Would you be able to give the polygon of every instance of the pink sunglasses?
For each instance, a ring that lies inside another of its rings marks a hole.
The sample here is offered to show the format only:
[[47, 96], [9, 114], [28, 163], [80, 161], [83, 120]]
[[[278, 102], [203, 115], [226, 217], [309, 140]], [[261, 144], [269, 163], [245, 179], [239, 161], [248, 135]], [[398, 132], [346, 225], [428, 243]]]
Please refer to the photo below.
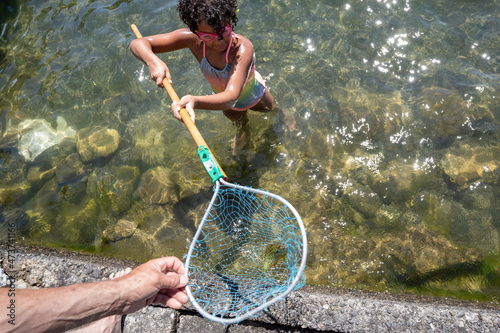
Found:
[[[218, 34], [202, 32], [196, 31], [197, 35], [199, 36], [202, 41], [210, 41], [216, 38], [219, 38], [220, 36]], [[222, 37], [224, 37], [228, 36], [231, 32], [232, 30], [231, 25], [228, 24], [224, 29], [222, 35]]]

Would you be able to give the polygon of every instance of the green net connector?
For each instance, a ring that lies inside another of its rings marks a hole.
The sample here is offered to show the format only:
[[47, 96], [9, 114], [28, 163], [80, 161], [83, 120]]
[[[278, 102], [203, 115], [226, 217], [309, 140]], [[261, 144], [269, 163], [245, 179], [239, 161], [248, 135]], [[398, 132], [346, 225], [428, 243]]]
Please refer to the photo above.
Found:
[[221, 178], [225, 178], [218, 164], [208, 148], [204, 146], [200, 146], [199, 148], [198, 146], [198, 154], [207, 172], [212, 179], [213, 183], [214, 183]]

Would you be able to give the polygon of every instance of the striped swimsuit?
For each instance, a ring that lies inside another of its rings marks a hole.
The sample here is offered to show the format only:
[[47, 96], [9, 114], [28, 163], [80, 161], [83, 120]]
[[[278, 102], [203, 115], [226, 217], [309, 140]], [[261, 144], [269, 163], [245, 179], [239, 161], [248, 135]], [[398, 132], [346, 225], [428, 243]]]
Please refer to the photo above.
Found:
[[[257, 104], [264, 94], [265, 92], [265, 84], [260, 74], [255, 69], [255, 65], [253, 65], [246, 82], [243, 88], [238, 100], [232, 110], [241, 111], [250, 109]], [[205, 54], [205, 44], [203, 44], [203, 57], [200, 63], [200, 68], [202, 73], [208, 81], [215, 93], [219, 93], [225, 90], [228, 79], [229, 72], [231, 67], [228, 61], [228, 56], [232, 42], [233, 35], [231, 33], [231, 40], [226, 52], [226, 66], [221, 70], [214, 68], [209, 62]], [[254, 56], [253, 54], [255, 64], [255, 53]]]

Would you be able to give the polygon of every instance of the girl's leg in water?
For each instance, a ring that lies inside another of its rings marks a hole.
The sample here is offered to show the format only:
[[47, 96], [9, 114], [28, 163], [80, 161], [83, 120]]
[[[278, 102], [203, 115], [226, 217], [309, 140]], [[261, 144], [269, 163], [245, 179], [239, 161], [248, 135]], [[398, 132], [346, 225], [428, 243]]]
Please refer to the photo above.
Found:
[[[249, 141], [250, 133], [250, 129], [248, 123], [247, 111], [223, 110], [224, 115], [232, 121], [237, 130], [232, 147], [233, 149], [233, 156], [238, 156], [241, 151]], [[278, 107], [275, 108], [274, 99], [267, 88], [261, 100], [256, 105], [252, 107], [252, 111], [264, 112], [277, 111], [280, 120], [284, 122], [287, 127], [290, 131], [294, 131], [296, 124], [295, 119], [292, 113], [286, 111]]]
[[248, 120], [247, 111], [223, 110], [223, 114], [232, 121], [233, 124], [237, 131], [232, 146], [233, 152], [232, 150], [232, 154], [235, 158], [240, 154], [241, 150], [245, 147], [249, 140], [250, 133], [250, 129], [248, 125]]

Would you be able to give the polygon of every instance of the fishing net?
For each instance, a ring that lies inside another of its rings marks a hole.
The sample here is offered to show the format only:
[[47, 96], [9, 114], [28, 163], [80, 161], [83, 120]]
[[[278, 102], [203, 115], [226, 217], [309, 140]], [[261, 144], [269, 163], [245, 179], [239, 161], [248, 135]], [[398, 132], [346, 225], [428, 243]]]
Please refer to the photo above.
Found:
[[307, 250], [306, 234], [300, 217], [294, 208], [284, 199], [276, 195], [260, 190], [228, 183], [222, 180], [216, 182], [212, 199], [190, 247], [186, 264], [190, 282], [186, 288], [192, 304], [204, 316], [212, 320], [228, 324], [239, 322], [251, 316], [255, 316], [270, 305], [284, 298], [288, 293], [305, 285], [304, 269]]
[[[199, 226], [189, 249], [185, 265], [190, 281], [186, 291], [193, 306], [204, 316], [212, 320], [228, 324], [236, 323], [257, 314], [268, 306], [284, 298], [292, 291], [306, 284], [304, 271], [307, 252], [307, 242], [305, 230], [301, 218], [295, 209], [285, 199], [271, 193], [226, 182], [224, 173], [208, 148], [204, 140], [184, 107], [179, 113], [198, 147], [198, 154], [207, 172], [215, 184], [214, 194]], [[171, 99], [178, 102], [179, 98], [168, 80], [164, 77], [163, 84]], [[143, 37], [133, 23], [131, 28], [138, 39]]]

